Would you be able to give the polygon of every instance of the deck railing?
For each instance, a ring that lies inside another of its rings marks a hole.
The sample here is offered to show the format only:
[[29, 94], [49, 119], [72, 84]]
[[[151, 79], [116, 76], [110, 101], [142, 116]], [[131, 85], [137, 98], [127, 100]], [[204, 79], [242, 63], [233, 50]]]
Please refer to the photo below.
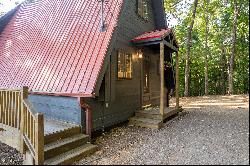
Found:
[[20, 130], [21, 138], [21, 154], [25, 154], [26, 152], [27, 147], [34, 159], [36, 165], [41, 165], [44, 161], [44, 118], [43, 114], [37, 113], [32, 105], [28, 99], [28, 87], [24, 87], [21, 89], [0, 89], [0, 123], [16, 128]]
[[0, 89], [0, 123], [19, 129], [20, 129], [21, 110], [22, 106], [22, 93], [21, 89], [11, 89], [13, 90]]

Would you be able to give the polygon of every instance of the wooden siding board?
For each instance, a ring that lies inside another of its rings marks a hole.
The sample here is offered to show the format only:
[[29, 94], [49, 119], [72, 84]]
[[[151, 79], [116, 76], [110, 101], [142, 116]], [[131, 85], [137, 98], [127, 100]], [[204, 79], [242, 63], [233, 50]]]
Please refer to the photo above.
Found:
[[[150, 18], [148, 22], [143, 21], [136, 13], [136, 9], [135, 0], [126, 1], [123, 7], [118, 26], [117, 31], [117, 37], [115, 46], [111, 55], [111, 99], [114, 99], [109, 102], [109, 108], [103, 108], [105, 113], [105, 120], [113, 118], [110, 121], [122, 122], [126, 120], [133, 115], [135, 111], [141, 108], [141, 87], [140, 83], [141, 77], [140, 70], [141, 67], [140, 60], [134, 58], [133, 65], [133, 78], [130, 80], [117, 80], [117, 50], [122, 48], [128, 52], [133, 54], [139, 49], [130, 44], [131, 39], [147, 31], [151, 31], [156, 29], [152, 7], [150, 6], [149, 14]], [[159, 54], [156, 54], [149, 50], [144, 49], [146, 54], [150, 54], [150, 56], [154, 56], [151, 63], [153, 63], [151, 70], [150, 69], [151, 74], [155, 74], [157, 71], [157, 59], [159, 59]], [[156, 85], [152, 87], [152, 91], [156, 91], [159, 83], [159, 75], [156, 75], [150, 79], [151, 85]], [[157, 101], [151, 101], [153, 102], [157, 104]], [[157, 91], [155, 95], [157, 96]]]
[[[132, 53], [136, 52], [137, 48], [130, 45], [130, 40], [146, 31], [154, 30], [156, 28], [155, 27], [152, 8], [153, 7], [149, 6], [149, 18], [148, 22], [146, 22], [140, 18], [139, 17], [136, 12], [136, 1], [134, 0], [132, 1], [127, 1], [122, 13], [121, 20], [119, 23], [119, 35], [117, 43], [117, 49], [122, 48], [126, 50], [130, 53]], [[115, 87], [116, 95], [116, 99], [117, 97], [116, 103], [117, 105], [124, 106], [126, 108], [127, 112], [128, 110], [131, 105], [134, 111], [140, 108], [140, 95], [141, 87], [140, 82], [141, 78], [140, 71], [140, 63], [138, 62], [134, 62], [133, 65], [133, 78], [130, 80], [126, 80], [116, 81], [116, 89]], [[126, 103], [122, 104], [122, 101], [118, 99], [121, 98], [126, 98]], [[115, 81], [117, 76], [115, 74]]]
[[164, 10], [164, 4], [163, 0], [152, 0], [152, 4], [155, 21], [156, 28], [159, 29], [165, 28], [167, 27], [166, 22], [166, 16]]

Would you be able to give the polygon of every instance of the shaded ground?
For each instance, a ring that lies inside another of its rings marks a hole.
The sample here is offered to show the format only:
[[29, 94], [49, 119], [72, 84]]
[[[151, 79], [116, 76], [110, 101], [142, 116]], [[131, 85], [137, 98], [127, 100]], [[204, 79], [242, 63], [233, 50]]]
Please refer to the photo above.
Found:
[[185, 110], [176, 117], [165, 123], [164, 127], [158, 131], [149, 129], [145, 129], [129, 126], [125, 126], [113, 129], [105, 135], [98, 138], [95, 143], [99, 145], [100, 150], [93, 155], [77, 163], [78, 164], [113, 164], [111, 165], [121, 164], [181, 164], [249, 164], [249, 108], [248, 104], [249, 98], [247, 95], [242, 95], [238, 96], [214, 96], [204, 97], [182, 98], [181, 103]]
[[20, 153], [15, 149], [5, 144], [0, 142], [0, 165], [22, 165], [22, 158]]
[[[92, 164], [96, 165], [105, 164], [137, 164], [214, 164], [249, 164], [249, 97], [246, 95], [240, 95], [238, 96], [214, 96], [204, 97], [182, 98], [180, 103], [185, 110], [176, 117], [165, 123], [163, 128], [159, 130], [144, 129], [125, 125], [124, 126], [115, 128], [96, 139], [95, 143], [101, 148], [93, 155], [84, 159], [76, 164]], [[0, 165], [7, 164], [21, 164], [22, 159], [16, 150], [4, 144], [0, 142]]]

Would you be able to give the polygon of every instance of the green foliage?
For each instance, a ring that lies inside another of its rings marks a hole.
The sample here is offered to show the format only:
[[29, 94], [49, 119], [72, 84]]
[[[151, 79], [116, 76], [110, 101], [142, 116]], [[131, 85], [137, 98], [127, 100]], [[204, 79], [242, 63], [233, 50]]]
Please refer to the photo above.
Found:
[[[199, 0], [199, 4], [197, 9], [197, 13], [193, 30], [192, 38], [191, 57], [191, 84], [190, 95], [195, 96], [200, 95], [204, 95], [205, 89], [204, 90], [205, 82], [205, 73], [204, 69], [205, 65], [204, 60], [204, 54], [206, 53], [205, 46], [205, 35], [206, 33], [205, 14], [208, 14], [209, 22], [209, 31], [208, 42], [209, 50], [207, 50], [209, 54], [208, 58], [209, 94], [222, 94], [227, 91], [228, 81], [228, 68], [232, 45], [232, 29], [234, 9], [234, 0], [210, 0], [209, 4], [206, 4], [207, 0]], [[237, 38], [234, 77], [234, 85], [235, 93], [249, 93], [249, 0], [237, 0], [240, 7], [237, 25]], [[165, 8], [167, 16], [170, 16], [178, 20], [178, 24], [171, 28], [173, 28], [180, 46], [180, 91], [183, 96], [184, 89], [185, 63], [186, 51], [187, 29], [190, 24], [192, 8], [192, 1], [180, 0], [164, 0]], [[206, 13], [205, 5], [208, 5], [208, 12]]]

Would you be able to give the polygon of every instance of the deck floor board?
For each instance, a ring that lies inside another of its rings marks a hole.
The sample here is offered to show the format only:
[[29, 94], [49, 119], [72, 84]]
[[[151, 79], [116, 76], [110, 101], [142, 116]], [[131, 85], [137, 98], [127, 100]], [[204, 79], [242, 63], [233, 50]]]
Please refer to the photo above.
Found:
[[77, 125], [72, 124], [56, 120], [48, 119], [46, 119], [45, 122], [44, 134], [46, 135], [57, 132], [62, 131], [66, 129], [73, 128], [71, 127], [76, 127]]
[[[18, 130], [18, 129], [4, 125], [0, 123], [0, 142], [4, 143], [18, 150], [21, 150], [19, 149], [20, 141], [19, 143], [20, 134]], [[45, 119], [44, 135], [48, 135], [53, 133], [58, 132], [74, 127], [78, 126], [73, 124], [72, 124], [56, 120], [49, 119]]]

